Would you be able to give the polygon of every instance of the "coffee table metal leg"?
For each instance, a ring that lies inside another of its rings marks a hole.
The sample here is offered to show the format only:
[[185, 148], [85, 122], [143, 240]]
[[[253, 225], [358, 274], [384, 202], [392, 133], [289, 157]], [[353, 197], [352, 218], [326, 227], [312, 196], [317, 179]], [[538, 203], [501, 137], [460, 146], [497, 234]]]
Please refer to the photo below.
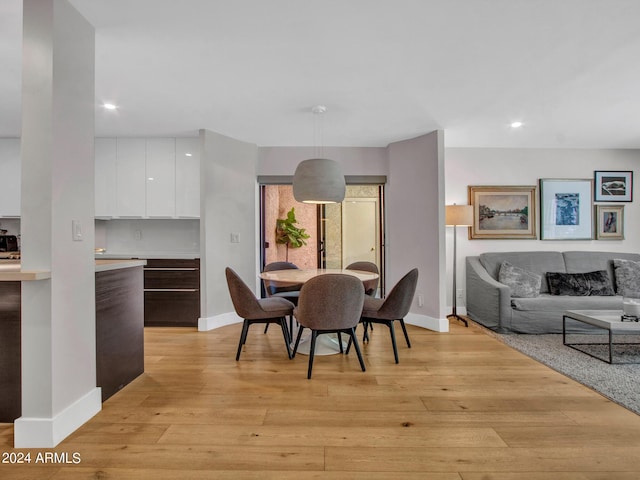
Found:
[[612, 332], [610, 328], [609, 331], [609, 364], [612, 364]]

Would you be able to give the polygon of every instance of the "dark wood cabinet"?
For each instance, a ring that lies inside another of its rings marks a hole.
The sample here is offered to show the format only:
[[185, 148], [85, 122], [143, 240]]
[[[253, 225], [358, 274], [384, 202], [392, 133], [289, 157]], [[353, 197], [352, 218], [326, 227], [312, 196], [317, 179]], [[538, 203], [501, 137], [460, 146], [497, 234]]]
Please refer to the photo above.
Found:
[[197, 326], [200, 313], [200, 259], [148, 259], [144, 272], [144, 292], [145, 326]]
[[144, 372], [144, 338], [142, 284], [143, 271], [142, 267], [134, 267], [96, 273], [96, 364], [97, 384], [102, 389], [102, 401], [106, 400]]
[[0, 282], [0, 422], [12, 422], [21, 415], [21, 282]]

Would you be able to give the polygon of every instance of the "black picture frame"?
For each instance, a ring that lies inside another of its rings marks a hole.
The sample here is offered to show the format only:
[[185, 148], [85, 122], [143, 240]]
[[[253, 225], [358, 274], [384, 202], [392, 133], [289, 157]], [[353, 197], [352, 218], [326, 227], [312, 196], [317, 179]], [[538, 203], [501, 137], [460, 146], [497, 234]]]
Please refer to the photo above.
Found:
[[594, 202], [633, 202], [633, 171], [594, 171]]

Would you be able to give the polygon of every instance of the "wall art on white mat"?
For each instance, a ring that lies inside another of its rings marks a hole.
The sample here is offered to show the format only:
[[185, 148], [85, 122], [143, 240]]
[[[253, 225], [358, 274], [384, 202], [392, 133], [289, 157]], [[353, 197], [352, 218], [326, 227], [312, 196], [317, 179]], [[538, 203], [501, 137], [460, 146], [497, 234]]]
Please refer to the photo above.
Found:
[[591, 179], [540, 179], [540, 215], [541, 221], [540, 236], [542, 240], [593, 240], [593, 217], [592, 201], [593, 183]]
[[594, 177], [595, 187], [594, 191], [595, 195], [595, 201], [618, 202], [632, 202], [633, 178], [633, 171], [594, 171]]

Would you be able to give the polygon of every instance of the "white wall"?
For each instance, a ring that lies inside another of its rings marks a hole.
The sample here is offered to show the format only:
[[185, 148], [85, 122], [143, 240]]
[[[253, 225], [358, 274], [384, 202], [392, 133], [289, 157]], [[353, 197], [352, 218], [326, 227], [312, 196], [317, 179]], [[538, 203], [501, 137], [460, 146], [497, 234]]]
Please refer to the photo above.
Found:
[[200, 219], [114, 219], [112, 220], [96, 220], [96, 247], [106, 248], [106, 255], [142, 256], [148, 257], [154, 254], [163, 255], [172, 254], [192, 254], [199, 257], [200, 251]]
[[[199, 330], [206, 330], [238, 319], [229, 313], [234, 311], [227, 286], [224, 269], [228, 266], [235, 270], [249, 286], [257, 285], [257, 262], [258, 240], [256, 227], [257, 221], [257, 145], [242, 142], [207, 130], [200, 130], [201, 151], [201, 215], [200, 232], [201, 254], [201, 290], [202, 316], [199, 326]], [[231, 243], [230, 238], [232, 233], [239, 235], [239, 243]]]
[[[635, 180], [639, 182], [640, 150], [538, 149], [481, 149], [447, 148], [445, 152], [445, 180], [446, 204], [468, 204], [467, 186], [472, 185], [537, 185], [540, 178], [578, 178], [593, 179], [595, 170], [633, 170]], [[465, 289], [465, 271], [464, 260], [466, 256], [474, 256], [487, 251], [513, 251], [552, 250], [557, 251], [578, 250], [640, 252], [640, 199], [637, 187], [633, 203], [623, 203], [625, 211], [624, 240], [559, 241], [545, 240], [539, 240], [469, 240], [466, 230], [458, 228], [458, 289]], [[451, 305], [452, 228], [447, 228], [446, 240], [447, 250], [447, 280], [448, 292], [447, 303]], [[536, 207], [539, 214], [539, 202]]]
[[[444, 197], [443, 193], [444, 175], [443, 136], [442, 132], [434, 132], [417, 138], [388, 145], [390, 172], [386, 194], [387, 216], [387, 288], [391, 288], [401, 277], [414, 267], [419, 268], [419, 280], [411, 312], [438, 323], [429, 327], [442, 331], [448, 330], [448, 324], [442, 320], [445, 316], [445, 289], [443, 285], [445, 272], [444, 229], [444, 219], [442, 215], [444, 208]], [[417, 302], [418, 296], [424, 296], [424, 305], [420, 307]]]
[[[52, 279], [22, 283], [22, 416], [14, 422], [15, 447], [52, 447], [101, 409], [100, 389], [96, 387], [94, 220], [94, 29], [66, 0], [24, 0], [22, 99], [21, 193], [22, 268], [26, 270], [49, 270]], [[82, 241], [72, 240], [72, 219], [80, 223], [82, 230]]]
[[[387, 153], [386, 148], [372, 147], [322, 147], [322, 156], [339, 162], [342, 166], [345, 175], [388, 175]], [[258, 161], [258, 175], [280, 175], [293, 176], [298, 163], [305, 159], [316, 157], [316, 149], [312, 147], [260, 147]]]

